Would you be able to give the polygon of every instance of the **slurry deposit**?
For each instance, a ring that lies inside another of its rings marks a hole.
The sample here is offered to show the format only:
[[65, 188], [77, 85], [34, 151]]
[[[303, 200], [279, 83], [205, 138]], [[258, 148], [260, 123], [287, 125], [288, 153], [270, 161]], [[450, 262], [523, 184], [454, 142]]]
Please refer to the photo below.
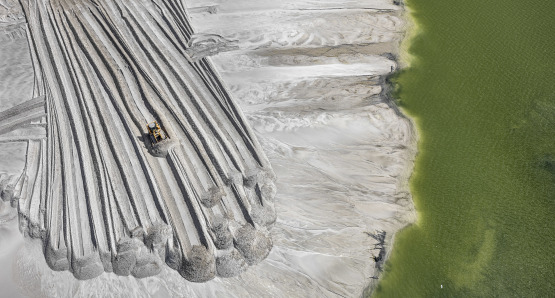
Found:
[[[19, 209], [20, 228], [25, 235], [43, 239], [46, 262], [54, 271], [70, 270], [77, 279], [91, 279], [105, 272], [142, 277], [158, 274], [164, 261], [188, 280], [198, 282], [210, 281], [219, 270], [229, 277], [241, 273], [245, 268], [242, 263], [254, 265], [266, 257], [273, 246], [266, 229], [276, 220], [273, 200], [275, 193], [275, 176], [256, 138], [208, 60], [200, 58], [192, 61], [186, 53], [186, 44], [194, 33], [181, 2], [165, 1], [104, 1], [94, 4], [88, 1], [21, 1], [28, 23], [28, 38], [35, 67], [34, 98], [1, 113], [0, 134], [31, 123], [40, 125], [47, 133], [28, 138], [27, 159], [22, 176], [2, 176], [2, 200]], [[145, 125], [157, 119], [171, 138], [152, 147], [145, 134]]]
[[[2, 168], [9, 186], [22, 175], [26, 159], [41, 160], [34, 152], [42, 150], [51, 121], [68, 124], [67, 118], [82, 114], [84, 134], [95, 131], [117, 150], [104, 152], [91, 145], [91, 166], [97, 157], [107, 155], [105, 169], [91, 179], [104, 179], [115, 172], [120, 182], [101, 184], [110, 196], [110, 225], [118, 222], [151, 221], [149, 229], [130, 229], [122, 223], [119, 230], [105, 229], [110, 253], [65, 259], [54, 249], [47, 250], [52, 265], [73, 271], [52, 271], [44, 258], [43, 241], [27, 237], [12, 265], [13, 282], [26, 295], [44, 297], [110, 295], [134, 297], [163, 296], [188, 297], [307, 297], [359, 296], [378, 277], [396, 231], [416, 219], [407, 184], [415, 151], [416, 138], [411, 121], [401, 115], [388, 96], [385, 80], [398, 66], [394, 56], [404, 33], [403, 9], [389, 0], [317, 1], [218, 0], [164, 1], [97, 1], [91, 6], [89, 1], [30, 2], [26, 4], [52, 3], [46, 11], [26, 9], [30, 13], [49, 18], [43, 34], [36, 34], [38, 19], [29, 21], [29, 33], [22, 36], [33, 42], [30, 54], [25, 46], [15, 58], [6, 62], [5, 67], [23, 64], [26, 55], [34, 55], [34, 61], [42, 60], [35, 50], [46, 51], [40, 55], [56, 58], [66, 79], [43, 75], [44, 80], [61, 80], [52, 86], [75, 92], [75, 106], [65, 106], [64, 96], [54, 98], [55, 87], [40, 93], [29, 79], [0, 91], [0, 97], [16, 88], [36, 92], [0, 102], [0, 112], [14, 107], [45, 94], [47, 114], [28, 114], [37, 118], [1, 135], [7, 142], [0, 143], [1, 155], [10, 157], [10, 167]], [[241, 126], [227, 127], [235, 121], [219, 117], [232, 107], [245, 113], [247, 133], [260, 141], [253, 151], [245, 147], [249, 139], [233, 137], [230, 151], [219, 150], [228, 135], [242, 134]], [[212, 86], [209, 79], [190, 85], [186, 82], [202, 72], [226, 86], [236, 104], [213, 107], [214, 100], [221, 99], [218, 92], [204, 92], [204, 86]], [[147, 121], [157, 120], [167, 129], [171, 141], [160, 147], [142, 142]], [[275, 185], [260, 182], [274, 179], [266, 165], [259, 171], [246, 167], [239, 170], [244, 155], [248, 164], [253, 152], [266, 157], [275, 174]], [[216, 209], [220, 201], [228, 215], [196, 220], [186, 213]], [[190, 149], [196, 135], [216, 144], [204, 154]], [[188, 30], [180, 26], [185, 11], [195, 32], [189, 39], [172, 37]], [[94, 111], [100, 116], [107, 111], [115, 125], [112, 132], [105, 132]], [[23, 230], [44, 237], [42, 228], [34, 228], [20, 211]], [[146, 186], [148, 196], [140, 200], [128, 193], [144, 191], [126, 188], [127, 181], [136, 187]], [[262, 196], [262, 206], [272, 207], [265, 199], [275, 193], [275, 208], [259, 208], [250, 199]], [[183, 200], [183, 193], [200, 187], [207, 192], [198, 192], [194, 200]], [[205, 172], [218, 162], [237, 171]], [[186, 161], [192, 163], [200, 181], [189, 180]], [[7, 35], [11, 47], [21, 47], [21, 35]], [[85, 281], [73, 278], [107, 270], [113, 271]], [[132, 164], [123, 174], [112, 155]], [[221, 179], [225, 189], [212, 188], [207, 176]], [[178, 17], [166, 12], [164, 4], [179, 5]], [[121, 206], [132, 212], [120, 212], [120, 194], [135, 203]], [[145, 177], [154, 177], [164, 204], [157, 204], [156, 187]], [[202, 105], [211, 112], [216, 123], [200, 116]], [[197, 93], [207, 97], [196, 105], [179, 105], [180, 101], [195, 102]], [[166, 103], [178, 106], [159, 113], [152, 108]], [[65, 113], [53, 114], [48, 100], [61, 106]], [[61, 56], [51, 54], [57, 48], [37, 47], [38, 43], [58, 45]], [[187, 122], [195, 119], [201, 124], [184, 133]], [[237, 219], [249, 217], [253, 224], [236, 224]], [[77, 160], [89, 158], [73, 147]], [[186, 235], [190, 247], [175, 243]], [[200, 284], [184, 280], [205, 280], [214, 275], [220, 276]], [[182, 222], [166, 222], [177, 212]], [[238, 198], [235, 190], [246, 192], [246, 199]], [[58, 144], [68, 141], [56, 131]], [[219, 128], [225, 137], [213, 141]], [[203, 60], [211, 67], [211, 72], [203, 71]], [[70, 251], [73, 242], [64, 239], [65, 247]], [[179, 115], [191, 111], [191, 120]], [[128, 134], [114, 140], [111, 134]], [[236, 148], [237, 163], [230, 157]], [[62, 238], [74, 232], [62, 230]], [[190, 86], [193, 93], [182, 95]], [[203, 127], [206, 134], [194, 133]], [[230, 184], [237, 185], [229, 194]], [[168, 20], [176, 24], [163, 26]]]

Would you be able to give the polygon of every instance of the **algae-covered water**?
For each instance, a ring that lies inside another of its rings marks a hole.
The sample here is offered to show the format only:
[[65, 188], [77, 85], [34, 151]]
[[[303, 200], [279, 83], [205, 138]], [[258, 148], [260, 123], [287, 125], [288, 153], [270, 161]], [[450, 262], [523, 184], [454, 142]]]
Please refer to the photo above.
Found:
[[409, 0], [407, 4], [419, 32], [410, 41], [411, 67], [395, 78], [398, 90], [397, 96], [403, 109], [416, 120], [420, 135], [419, 151], [411, 186], [419, 218], [417, 223], [398, 234], [382, 280], [373, 294], [378, 297], [554, 297], [555, 288], [555, 1], [523, 0], [494, 1], [490, 0]]

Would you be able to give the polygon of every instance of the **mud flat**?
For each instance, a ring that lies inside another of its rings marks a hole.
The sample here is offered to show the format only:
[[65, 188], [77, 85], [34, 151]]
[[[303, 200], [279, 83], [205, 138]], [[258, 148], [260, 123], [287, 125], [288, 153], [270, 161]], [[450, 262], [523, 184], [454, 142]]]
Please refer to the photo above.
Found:
[[[42, 208], [41, 201], [12, 200], [27, 208], [20, 212], [26, 234], [44, 239], [44, 246], [30, 240], [20, 253], [16, 275], [20, 284], [27, 284], [31, 296], [84, 295], [94, 288], [95, 293], [133, 294], [139, 297], [164, 293], [176, 296], [358, 296], [379, 275], [380, 262], [376, 258], [387, 255], [394, 232], [414, 220], [414, 209], [406, 185], [415, 151], [416, 139], [411, 122], [401, 115], [387, 96], [385, 78], [399, 67], [394, 59], [404, 28], [402, 8], [387, 1], [103, 1], [101, 5], [91, 5], [88, 1], [25, 1], [26, 14], [31, 15], [28, 35], [35, 61], [44, 61], [36, 72], [38, 83], [33, 98], [45, 96], [47, 140], [28, 140], [26, 176], [40, 176], [57, 186], [50, 191], [53, 204]], [[155, 157], [142, 139], [147, 121], [157, 120], [168, 129], [172, 142], [179, 141]], [[41, 166], [72, 179], [53, 179], [51, 174], [38, 175]], [[42, 274], [51, 270], [67, 270], [84, 281], [67, 282], [68, 272]], [[66, 188], [73, 193], [70, 199], [53, 190]], [[377, 244], [376, 235], [384, 235], [384, 251]], [[118, 275], [130, 275], [145, 278], [139, 280]], [[204, 283], [183, 283], [183, 278]], [[64, 218], [76, 224], [65, 225]]]

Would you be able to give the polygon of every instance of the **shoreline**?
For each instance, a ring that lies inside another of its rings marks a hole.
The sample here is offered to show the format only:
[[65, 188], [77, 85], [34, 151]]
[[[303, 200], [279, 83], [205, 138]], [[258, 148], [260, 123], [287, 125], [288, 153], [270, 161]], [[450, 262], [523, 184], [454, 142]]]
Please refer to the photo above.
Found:
[[[384, 261], [384, 270], [391, 256], [394, 248], [396, 236], [401, 233], [406, 229], [418, 223], [418, 213], [416, 210], [410, 184], [415, 168], [415, 161], [418, 156], [419, 133], [417, 125], [413, 117], [404, 111], [397, 105], [396, 100], [399, 100], [392, 94], [395, 84], [389, 81], [390, 78], [396, 76], [406, 68], [410, 67], [410, 64], [406, 64], [400, 67], [398, 71], [385, 78], [384, 84], [387, 86], [384, 96], [390, 104], [390, 107], [399, 111], [399, 115], [405, 118], [411, 125], [413, 132], [413, 140], [411, 145], [408, 145], [413, 149], [407, 155], [412, 158], [412, 162], [406, 169], [399, 180], [400, 185], [399, 188], [408, 193], [412, 203], [410, 212], [405, 215], [406, 225], [397, 230], [390, 236], [386, 250]], [[383, 270], [378, 273], [377, 278], [373, 278], [368, 286], [364, 291], [362, 297], [371, 297], [382, 278], [384, 274]]]
[[[397, 233], [390, 271], [383, 277], [379, 292], [374, 291], [374, 297], [433, 296], [548, 296], [554, 290], [552, 266], [554, 262], [553, 247], [547, 244], [553, 239], [552, 219], [554, 211], [549, 208], [554, 192], [552, 158], [555, 148], [549, 138], [553, 133], [553, 101], [547, 96], [553, 89], [552, 55], [545, 55], [551, 47], [552, 30], [543, 28], [544, 21], [551, 19], [545, 5], [510, 1], [502, 7], [477, 1], [471, 3], [441, 2], [418, 3], [407, 1], [408, 17], [413, 26], [408, 29], [408, 42], [402, 48], [409, 66], [399, 79], [402, 84], [401, 106], [405, 105], [407, 115], [414, 119], [420, 137], [414, 173], [409, 184], [419, 211], [417, 224]], [[491, 16], [480, 12], [496, 10], [498, 14]]]
[[[396, 237], [405, 230], [418, 223], [418, 213], [415, 207], [415, 199], [411, 191], [411, 180], [414, 173], [416, 160], [419, 154], [420, 133], [416, 118], [398, 105], [401, 99], [395, 97], [400, 95], [395, 93], [398, 89], [397, 83], [392, 80], [411, 67], [416, 58], [410, 52], [410, 47], [414, 38], [420, 34], [420, 29], [416, 23], [409, 6], [406, 3], [407, 0], [398, 1], [403, 8], [402, 16], [405, 23], [405, 30], [397, 51], [395, 60], [399, 66], [397, 70], [384, 78], [384, 84], [383, 95], [395, 110], [410, 123], [413, 133], [412, 152], [408, 154], [412, 157], [412, 163], [407, 167], [403, 177], [399, 181], [401, 185], [400, 188], [410, 194], [412, 205], [411, 213], [406, 215], [408, 223], [396, 231], [391, 237], [386, 250], [384, 266], [386, 266], [393, 252]], [[376, 279], [373, 279], [363, 293], [362, 297], [371, 297], [384, 276], [384, 271], [379, 273]]]

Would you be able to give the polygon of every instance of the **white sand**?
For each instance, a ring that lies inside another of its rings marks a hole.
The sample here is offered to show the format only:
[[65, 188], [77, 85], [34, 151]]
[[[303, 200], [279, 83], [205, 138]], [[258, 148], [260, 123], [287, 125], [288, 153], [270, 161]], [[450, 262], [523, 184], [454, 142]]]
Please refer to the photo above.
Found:
[[[173, 270], [164, 268], [160, 275], [139, 280], [107, 273], [90, 281], [77, 281], [67, 272], [52, 272], [45, 263], [39, 243], [28, 240], [25, 247], [18, 252], [15, 281], [26, 295], [38, 297], [108, 295], [144, 297], [170, 294], [177, 297], [307, 297], [359, 296], [377, 274], [372, 256], [379, 253], [373, 247], [376, 241], [365, 233], [386, 230], [386, 245], [390, 243], [392, 235], [415, 218], [407, 183], [415, 151], [415, 135], [411, 123], [388, 106], [380, 96], [382, 77], [396, 67], [395, 63], [382, 55], [394, 49], [404, 34], [400, 8], [382, 0], [362, 1], [260, 1], [252, 0], [230, 1], [194, 1], [188, 2], [188, 6], [197, 8], [192, 20], [198, 30], [207, 34], [219, 34], [225, 39], [238, 41], [239, 49], [214, 56], [213, 60], [258, 135], [278, 178], [276, 204], [278, 219], [271, 231], [274, 247], [266, 260], [237, 277], [226, 279], [217, 278], [207, 283], [195, 284], [185, 281]], [[198, 7], [220, 3], [214, 15]], [[4, 104], [5, 91], [0, 88], [0, 111], [14, 104]], [[22, 89], [29, 85], [29, 80], [20, 80]]]

